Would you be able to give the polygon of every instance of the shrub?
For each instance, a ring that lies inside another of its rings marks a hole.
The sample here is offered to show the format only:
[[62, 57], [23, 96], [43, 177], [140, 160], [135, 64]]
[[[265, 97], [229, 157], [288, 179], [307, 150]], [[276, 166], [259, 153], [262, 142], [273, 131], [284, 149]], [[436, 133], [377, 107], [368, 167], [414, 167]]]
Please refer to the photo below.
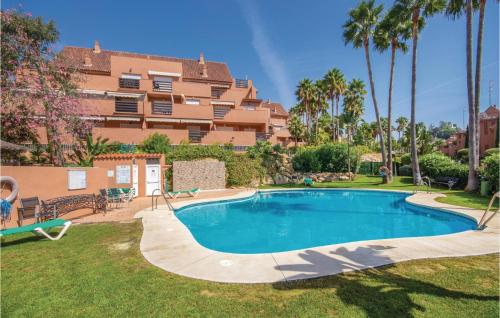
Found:
[[170, 165], [175, 161], [189, 161], [210, 158], [216, 159], [225, 163], [226, 167], [226, 184], [228, 187], [233, 186], [250, 186], [254, 180], [258, 180], [262, 179], [262, 169], [260, 159], [254, 159], [250, 158], [244, 154], [237, 154], [225, 146], [215, 145], [204, 146], [200, 145], [181, 144], [170, 152], [166, 157], [166, 163]]
[[170, 142], [169, 138], [165, 135], [157, 133], [153, 133], [146, 138], [139, 147], [140, 150], [146, 153], [159, 153], [164, 154], [170, 151]]
[[[293, 167], [296, 171], [305, 172], [348, 172], [348, 149], [346, 144], [339, 144], [341, 143], [334, 144], [330, 143], [318, 147], [304, 148], [295, 155], [292, 160]], [[351, 147], [350, 151], [351, 167], [351, 171], [355, 172], [359, 169], [360, 157], [359, 152], [363, 152], [364, 148]]]
[[493, 154], [497, 154], [500, 153], [500, 148], [491, 148], [486, 150], [485, 149], [484, 156], [485, 157], [489, 156]]
[[412, 176], [412, 167], [409, 165], [402, 165], [401, 167], [400, 165], [398, 172], [400, 176]]
[[496, 154], [491, 154], [486, 157], [483, 161], [483, 165], [481, 169], [481, 174], [484, 179], [489, 182], [489, 188], [490, 192], [494, 192], [498, 191], [498, 187], [500, 180], [499, 181], [500, 169], [500, 153], [497, 152]]
[[245, 186], [249, 186], [256, 180], [261, 181], [264, 177], [265, 173], [265, 169], [263, 168], [259, 159], [253, 159], [243, 154], [236, 154], [233, 156], [229, 156], [225, 162], [226, 168], [226, 182], [228, 186], [234, 186], [238, 187]]
[[317, 156], [315, 149], [311, 148], [307, 148], [309, 149], [299, 150], [292, 159], [292, 166], [295, 171], [304, 172], [319, 172], [321, 169], [321, 164]]
[[400, 163], [403, 165], [411, 165], [411, 154], [409, 153], [404, 153], [406, 154], [401, 155], [400, 159]]
[[419, 163], [423, 175], [431, 178], [448, 177], [453, 177], [459, 179], [459, 184], [463, 185], [466, 181], [468, 176], [468, 169], [467, 165], [461, 164], [456, 162], [450, 158], [443, 154], [439, 153], [432, 153], [420, 157]]
[[456, 156], [458, 161], [462, 162], [460, 163], [464, 163], [468, 162], [469, 154], [469, 150], [468, 148], [464, 148], [457, 151], [457, 155]]

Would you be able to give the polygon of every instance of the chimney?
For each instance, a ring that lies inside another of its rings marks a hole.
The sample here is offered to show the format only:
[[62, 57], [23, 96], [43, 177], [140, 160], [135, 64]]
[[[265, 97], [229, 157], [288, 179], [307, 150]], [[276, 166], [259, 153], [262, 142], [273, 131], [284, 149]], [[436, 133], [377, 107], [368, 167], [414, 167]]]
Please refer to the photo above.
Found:
[[84, 60], [84, 66], [88, 66], [86, 67], [92, 66], [91, 58], [87, 56], [86, 56]]
[[205, 61], [203, 52], [200, 52], [199, 63], [201, 65], [205, 65]]
[[202, 69], [202, 77], [207, 78], [208, 76], [207, 69], [207, 65], [205, 64], [203, 64]]
[[93, 52], [97, 54], [100, 53], [101, 53], [101, 48], [99, 42], [96, 40], [94, 44], [94, 48]]

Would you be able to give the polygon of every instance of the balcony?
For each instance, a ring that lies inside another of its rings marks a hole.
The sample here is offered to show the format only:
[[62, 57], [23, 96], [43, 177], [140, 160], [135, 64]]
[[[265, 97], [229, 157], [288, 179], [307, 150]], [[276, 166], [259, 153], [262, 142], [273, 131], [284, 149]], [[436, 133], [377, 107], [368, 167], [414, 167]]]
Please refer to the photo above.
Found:
[[235, 84], [236, 88], [248, 88], [249, 84], [248, 86], [248, 80], [246, 79], [235, 79]]
[[172, 93], [173, 89], [172, 85], [172, 81], [164, 80], [153, 80], [153, 91], [156, 92], [161, 92]]
[[138, 103], [136, 99], [130, 98], [121, 98], [117, 97], [115, 100], [115, 112], [133, 113], [137, 113], [138, 111]]
[[[232, 109], [226, 112], [222, 118], [218, 118], [214, 116], [214, 119], [220, 121], [230, 123], [238, 123], [263, 124], [267, 125], [269, 121], [269, 109], [261, 109], [253, 111], [250, 111], [242, 109]], [[214, 108], [215, 111], [215, 105]]]
[[203, 144], [221, 144], [230, 143], [236, 146], [251, 146], [255, 145], [256, 141], [256, 132], [250, 131], [229, 131], [215, 130], [213, 131], [208, 131], [204, 137], [202, 137], [201, 142]]
[[172, 103], [167, 101], [153, 101], [152, 104], [152, 114], [172, 115]]
[[139, 79], [123, 78], [119, 78], [119, 88], [124, 88], [139, 89], [140, 85], [140, 81]]

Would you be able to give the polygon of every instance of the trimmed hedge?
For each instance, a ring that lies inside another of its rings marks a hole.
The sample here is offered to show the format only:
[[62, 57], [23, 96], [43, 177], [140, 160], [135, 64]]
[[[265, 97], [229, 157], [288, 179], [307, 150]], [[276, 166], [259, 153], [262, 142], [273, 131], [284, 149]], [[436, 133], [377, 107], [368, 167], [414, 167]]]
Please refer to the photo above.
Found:
[[431, 178], [447, 177], [451, 177], [458, 178], [460, 185], [465, 185], [468, 175], [468, 169], [467, 165], [461, 164], [456, 162], [450, 158], [443, 154], [437, 153], [433, 153], [431, 154], [424, 155], [419, 158], [419, 163], [421, 171], [423, 176], [427, 176]]
[[411, 165], [411, 154], [409, 153], [404, 153], [406, 154], [401, 155], [400, 159], [400, 163], [403, 165]]
[[412, 176], [412, 167], [409, 165], [403, 165], [401, 166], [400, 166], [398, 171], [400, 176]]

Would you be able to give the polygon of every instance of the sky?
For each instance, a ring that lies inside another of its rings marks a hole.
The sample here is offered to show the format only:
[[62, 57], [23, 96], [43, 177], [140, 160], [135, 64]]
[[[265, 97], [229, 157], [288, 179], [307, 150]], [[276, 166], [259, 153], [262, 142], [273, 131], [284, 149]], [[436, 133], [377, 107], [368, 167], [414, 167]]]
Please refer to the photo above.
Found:
[[[290, 1], [242, 0], [127, 1], [95, 0], [75, 1], [59, 0], [43, 1], [3, 0], [3, 9], [22, 7], [23, 11], [47, 20], [54, 20], [60, 33], [59, 49], [66, 45], [92, 47], [95, 40], [99, 40], [103, 49], [126, 51], [197, 59], [202, 50], [207, 60], [226, 62], [234, 78], [250, 78], [258, 89], [258, 97], [282, 103], [288, 109], [296, 103], [294, 92], [297, 84], [302, 78], [321, 79], [328, 69], [335, 67], [343, 71], [347, 79], [358, 78], [364, 80], [368, 87], [368, 74], [363, 51], [345, 45], [342, 36], [342, 26], [347, 19], [349, 10], [356, 6], [357, 1], [346, 0]], [[429, 124], [441, 121], [451, 121], [462, 127], [467, 120], [467, 107], [465, 59], [465, 19], [452, 20], [442, 15], [430, 18], [421, 34], [418, 47], [417, 86], [417, 120]], [[487, 4], [485, 19], [481, 98], [481, 110], [488, 108], [490, 85], [492, 103], [498, 105], [499, 92], [499, 4], [491, 0]], [[410, 116], [411, 54], [399, 54], [396, 59], [393, 101], [394, 117]], [[376, 94], [382, 116], [387, 114], [389, 67], [389, 53], [379, 53], [372, 50], [372, 60]], [[365, 101], [365, 120], [375, 120], [372, 99], [368, 94]], [[388, 10], [394, 1], [378, 1]], [[477, 32], [477, 15], [474, 21], [474, 33]]]

